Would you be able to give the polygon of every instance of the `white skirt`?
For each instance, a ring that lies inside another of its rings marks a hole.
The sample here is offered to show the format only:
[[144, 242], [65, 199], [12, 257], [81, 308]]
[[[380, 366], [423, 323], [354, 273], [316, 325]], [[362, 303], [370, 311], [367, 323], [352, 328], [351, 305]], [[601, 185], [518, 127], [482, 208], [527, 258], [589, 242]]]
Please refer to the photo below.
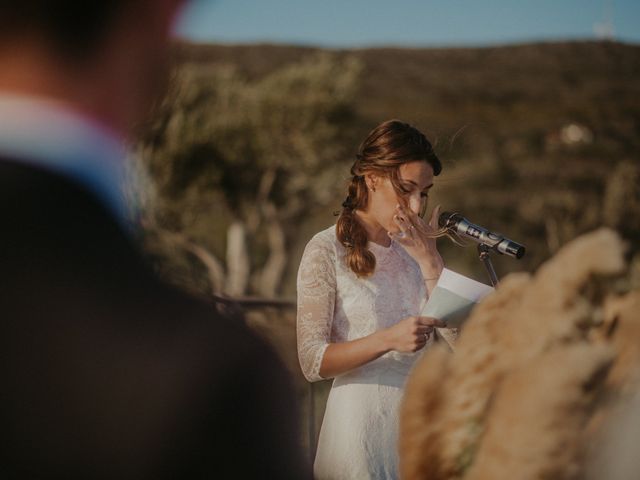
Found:
[[407, 375], [388, 370], [383, 373], [365, 375], [357, 372], [336, 377], [330, 392], [320, 433], [314, 468], [314, 477], [318, 480], [389, 480], [398, 478], [398, 430], [399, 408]]

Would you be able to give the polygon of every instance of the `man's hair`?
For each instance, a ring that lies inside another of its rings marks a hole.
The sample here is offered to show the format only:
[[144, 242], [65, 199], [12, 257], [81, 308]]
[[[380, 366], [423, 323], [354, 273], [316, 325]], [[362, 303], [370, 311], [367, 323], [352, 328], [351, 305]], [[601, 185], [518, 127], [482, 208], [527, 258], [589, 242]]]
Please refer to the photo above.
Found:
[[136, 0], [0, 0], [0, 42], [15, 36], [36, 35], [51, 46], [55, 52], [69, 59], [79, 61], [87, 59], [91, 55], [104, 39], [113, 23], [124, 7]]

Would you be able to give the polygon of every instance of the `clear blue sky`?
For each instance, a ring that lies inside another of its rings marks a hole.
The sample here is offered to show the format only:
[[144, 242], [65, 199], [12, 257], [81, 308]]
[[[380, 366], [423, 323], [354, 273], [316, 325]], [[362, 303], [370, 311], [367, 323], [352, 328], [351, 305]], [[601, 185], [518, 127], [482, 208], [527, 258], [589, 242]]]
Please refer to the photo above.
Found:
[[335, 47], [357, 47], [379, 45], [420, 46], [473, 45], [501, 44], [519, 42], [572, 39], [594, 39], [603, 27], [608, 31], [606, 19], [610, 17], [614, 39], [640, 44], [640, 0], [357, 0], [193, 0], [183, 17], [178, 32], [181, 37], [204, 42], [235, 43], [267, 42]]

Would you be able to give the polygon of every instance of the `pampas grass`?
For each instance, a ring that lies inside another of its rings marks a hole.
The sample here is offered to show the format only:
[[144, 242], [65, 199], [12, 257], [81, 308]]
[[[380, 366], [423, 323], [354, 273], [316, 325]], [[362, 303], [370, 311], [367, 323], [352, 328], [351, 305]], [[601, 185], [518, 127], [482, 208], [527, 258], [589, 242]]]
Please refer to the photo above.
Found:
[[577, 239], [567, 245], [533, 275], [516, 274], [506, 277], [496, 291], [474, 310], [459, 338], [453, 355], [440, 348], [427, 352], [409, 379], [401, 415], [401, 474], [404, 479], [573, 479], [583, 475], [586, 455], [601, 429], [593, 421], [615, 400], [623, 385], [638, 385], [631, 377], [640, 357], [640, 328], [636, 300], [613, 298], [609, 293], [607, 280], [625, 273], [624, 244], [612, 230], [602, 229]]

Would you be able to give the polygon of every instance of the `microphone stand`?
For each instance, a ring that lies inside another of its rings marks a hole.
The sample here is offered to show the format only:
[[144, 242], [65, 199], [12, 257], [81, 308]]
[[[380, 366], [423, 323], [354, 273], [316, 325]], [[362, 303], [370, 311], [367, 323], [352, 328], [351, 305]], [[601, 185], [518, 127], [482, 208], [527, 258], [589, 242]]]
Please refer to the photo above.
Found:
[[492, 248], [483, 243], [477, 245], [477, 249], [479, 254], [479, 258], [487, 271], [491, 284], [495, 288], [498, 283], [498, 279], [489, 254]]

